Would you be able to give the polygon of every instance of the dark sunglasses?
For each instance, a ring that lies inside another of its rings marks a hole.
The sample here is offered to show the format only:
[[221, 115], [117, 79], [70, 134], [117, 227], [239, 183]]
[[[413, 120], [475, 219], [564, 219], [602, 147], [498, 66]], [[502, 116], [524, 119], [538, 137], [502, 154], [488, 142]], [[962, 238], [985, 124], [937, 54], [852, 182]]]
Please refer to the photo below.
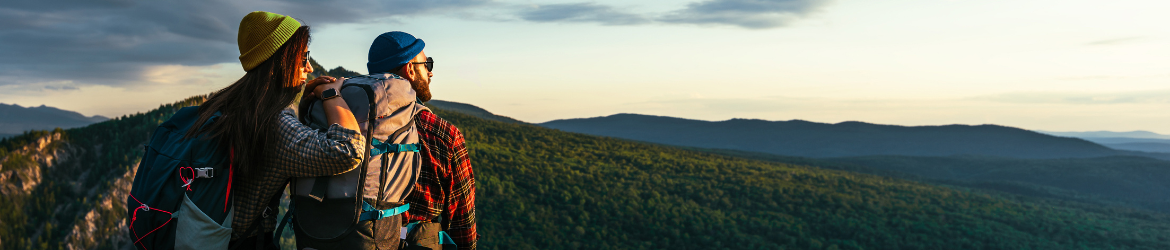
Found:
[[305, 66], [310, 66], [309, 62], [310, 58], [309, 55], [309, 51], [306, 51], [304, 55], [304, 57], [303, 62]]
[[425, 62], [412, 62], [412, 64], [425, 64], [426, 69], [429, 71], [433, 71], [434, 61], [432, 57], [427, 57], [427, 61]]

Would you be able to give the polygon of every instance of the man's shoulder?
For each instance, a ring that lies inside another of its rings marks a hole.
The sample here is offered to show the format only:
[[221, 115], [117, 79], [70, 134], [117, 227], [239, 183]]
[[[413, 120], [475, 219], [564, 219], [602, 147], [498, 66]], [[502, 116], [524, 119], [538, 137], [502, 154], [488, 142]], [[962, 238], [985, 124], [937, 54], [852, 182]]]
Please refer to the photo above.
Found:
[[423, 110], [416, 115], [416, 123], [419, 127], [421, 133], [445, 136], [452, 136], [459, 135], [458, 137], [462, 137], [459, 129], [454, 125], [450, 123], [436, 114], [428, 110]]

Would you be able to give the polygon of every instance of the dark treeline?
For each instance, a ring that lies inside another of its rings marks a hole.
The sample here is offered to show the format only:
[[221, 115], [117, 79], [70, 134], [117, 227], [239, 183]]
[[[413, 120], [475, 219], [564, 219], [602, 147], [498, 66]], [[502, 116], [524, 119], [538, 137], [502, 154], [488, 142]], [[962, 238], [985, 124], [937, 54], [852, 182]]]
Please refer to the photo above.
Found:
[[465, 131], [478, 180], [477, 209], [484, 249], [961, 249], [1170, 249], [1170, 220], [1165, 215], [1138, 210], [987, 194], [864, 174], [737, 158], [670, 147], [563, 132], [534, 126], [489, 121], [457, 113], [436, 111]]

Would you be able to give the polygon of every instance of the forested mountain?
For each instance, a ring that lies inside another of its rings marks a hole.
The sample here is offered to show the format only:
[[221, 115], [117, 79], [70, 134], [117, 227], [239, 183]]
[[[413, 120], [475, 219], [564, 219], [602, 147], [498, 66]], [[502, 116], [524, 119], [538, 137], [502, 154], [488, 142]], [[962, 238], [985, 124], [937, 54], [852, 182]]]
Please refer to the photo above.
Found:
[[[555, 121], [540, 125], [558, 129], [568, 123], [569, 130], [583, 130], [616, 137], [710, 149], [696, 149], [756, 159], [792, 163], [808, 163], [819, 166], [832, 165], [837, 169], [1022, 195], [1091, 203], [1126, 206], [1170, 213], [1170, 165], [1170, 161], [1126, 155], [1158, 156], [1154, 154], [1117, 153], [1113, 156], [1102, 156], [1057, 154], [1068, 158], [1040, 159], [1024, 159], [999, 156], [979, 155], [979, 148], [943, 145], [925, 140], [946, 140], [955, 144], [972, 143], [971, 136], [982, 136], [985, 147], [1002, 147], [1009, 148], [1042, 147], [1047, 144], [1030, 141], [1045, 141], [1078, 145], [1087, 144], [1084, 140], [1048, 136], [1012, 128], [993, 126], [900, 127], [859, 123], [823, 124], [799, 121], [773, 122], [754, 120], [735, 120], [720, 122], [691, 121], [674, 118], [631, 115], [616, 115], [610, 117]], [[801, 156], [811, 150], [856, 150], [856, 155], [883, 153], [904, 155], [875, 155], [812, 159], [753, 153], [750, 145], [766, 145], [760, 148], [777, 148], [777, 144], [793, 145], [812, 140], [807, 148], [791, 147], [788, 155]], [[911, 156], [926, 144], [937, 150], [942, 147], [953, 152], [944, 156]], [[685, 136], [679, 131], [700, 131], [722, 136]], [[860, 146], [875, 145], [895, 149], [878, 152]], [[727, 146], [732, 141], [740, 141], [739, 147]], [[764, 142], [784, 137], [790, 141]], [[714, 150], [722, 145], [733, 150]], [[664, 127], [657, 131], [649, 131], [651, 127]], [[892, 135], [908, 137], [899, 140]], [[759, 134], [753, 138], [744, 134]], [[1134, 140], [1160, 140], [1156, 139], [1129, 139]], [[697, 143], [705, 138], [709, 142]], [[1011, 138], [1012, 134], [1023, 138]]]
[[52, 130], [55, 128], [70, 128], [79, 127], [110, 119], [105, 117], [97, 115], [91, 117], [87, 117], [79, 113], [42, 105], [38, 107], [22, 107], [18, 105], [0, 103], [0, 138], [5, 138], [10, 136], [17, 135], [30, 130]]
[[426, 103], [429, 107], [433, 107], [441, 109], [473, 116], [479, 118], [488, 120], [519, 124], [528, 124], [526, 123], [509, 117], [497, 115], [479, 107], [465, 103], [453, 102], [438, 100], [432, 100]]
[[[1115, 204], [1154, 210], [1170, 214], [1170, 162], [1143, 157], [1118, 156], [1091, 158], [1039, 159], [1020, 159], [979, 156], [926, 157], [898, 156], [866, 156], [824, 159], [828, 161], [861, 165], [877, 170], [893, 171], [941, 183], [993, 190], [1016, 194], [1102, 204]], [[881, 175], [889, 175], [881, 172], [872, 172]]]
[[1151, 248], [1170, 247], [1160, 235], [1151, 246], [1133, 238], [1121, 244], [1117, 227], [1135, 226], [1132, 232], [1166, 232], [1170, 227], [1151, 222], [1168, 219], [1165, 215], [1134, 210], [1028, 198], [996, 196], [883, 177], [773, 162], [757, 161], [655, 145], [562, 132], [531, 126], [489, 121], [441, 110], [439, 114], [464, 129], [479, 182], [478, 211], [486, 248], [549, 249], [665, 248], [670, 249], [1056, 249]]
[[[673, 147], [558, 131], [532, 125], [489, 120], [432, 105], [435, 112], [460, 128], [465, 134], [477, 181], [477, 215], [482, 249], [1025, 249], [1170, 249], [1170, 218], [1164, 214], [1122, 207], [999, 194], [830, 169], [817, 161], [758, 160]], [[81, 128], [30, 132], [0, 142], [0, 201], [0, 249], [122, 249], [131, 245], [124, 229], [124, 200], [144, 143], [156, 126], [181, 107], [200, 104], [203, 97], [195, 97], [148, 112], [125, 116]]]
[[[703, 249], [1082, 249], [1170, 249], [1170, 218], [1160, 214], [1128, 209], [985, 194], [871, 175], [731, 157], [676, 148], [562, 132], [535, 126], [485, 120], [435, 107], [436, 112], [461, 128], [465, 133], [478, 180], [477, 207], [483, 249], [632, 249], [655, 248]], [[6, 249], [115, 248], [129, 245], [124, 232], [119, 232], [124, 218], [123, 198], [142, 144], [152, 128], [180, 107], [199, 103], [198, 97], [146, 113], [128, 116], [84, 128], [30, 135], [5, 141], [4, 172], [21, 168], [40, 168], [42, 181], [22, 193], [4, 195], [0, 243]], [[44, 151], [69, 156], [30, 165], [20, 157], [44, 155]], [[25, 152], [33, 141], [47, 141], [49, 146]]]
[[332, 69], [327, 69], [322, 66], [315, 61], [315, 59], [310, 58], [310, 65], [313, 67], [314, 71], [311, 75], [313, 77], [327, 76], [340, 77], [349, 77], [363, 75], [361, 74], [344, 68], [340, 66]]
[[633, 114], [618, 114], [604, 117], [558, 120], [538, 124], [545, 127], [566, 131], [622, 138], [657, 143], [694, 147], [728, 149], [794, 156], [813, 157], [839, 157], [879, 155], [938, 156], [965, 155], [982, 155], [1021, 158], [1047, 158], [1096, 157], [1126, 154], [1082, 139], [1057, 137], [1021, 129], [994, 125], [958, 125], [910, 127], [872, 124], [860, 122], [845, 122], [834, 124], [817, 123], [799, 120], [785, 121], [773, 121], [738, 119], [716, 122]]

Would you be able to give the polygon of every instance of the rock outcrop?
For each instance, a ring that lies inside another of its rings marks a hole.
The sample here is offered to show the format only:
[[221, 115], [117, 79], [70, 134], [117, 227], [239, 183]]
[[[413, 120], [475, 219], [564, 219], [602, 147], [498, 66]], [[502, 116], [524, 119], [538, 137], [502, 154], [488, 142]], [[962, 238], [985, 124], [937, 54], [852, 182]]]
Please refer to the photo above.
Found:
[[132, 169], [113, 182], [112, 189], [101, 195], [101, 199], [94, 208], [85, 213], [84, 217], [76, 223], [66, 237], [68, 249], [94, 249], [100, 246], [111, 246], [115, 249], [133, 249], [133, 242], [127, 235], [125, 221], [125, 197], [129, 194], [137, 168]]
[[43, 180], [43, 172], [54, 167], [59, 162], [67, 161], [80, 151], [62, 140], [60, 133], [54, 133], [39, 138], [31, 144], [11, 152], [0, 160], [0, 169], [4, 169], [0, 174], [0, 194], [7, 196], [14, 195], [26, 195]]

